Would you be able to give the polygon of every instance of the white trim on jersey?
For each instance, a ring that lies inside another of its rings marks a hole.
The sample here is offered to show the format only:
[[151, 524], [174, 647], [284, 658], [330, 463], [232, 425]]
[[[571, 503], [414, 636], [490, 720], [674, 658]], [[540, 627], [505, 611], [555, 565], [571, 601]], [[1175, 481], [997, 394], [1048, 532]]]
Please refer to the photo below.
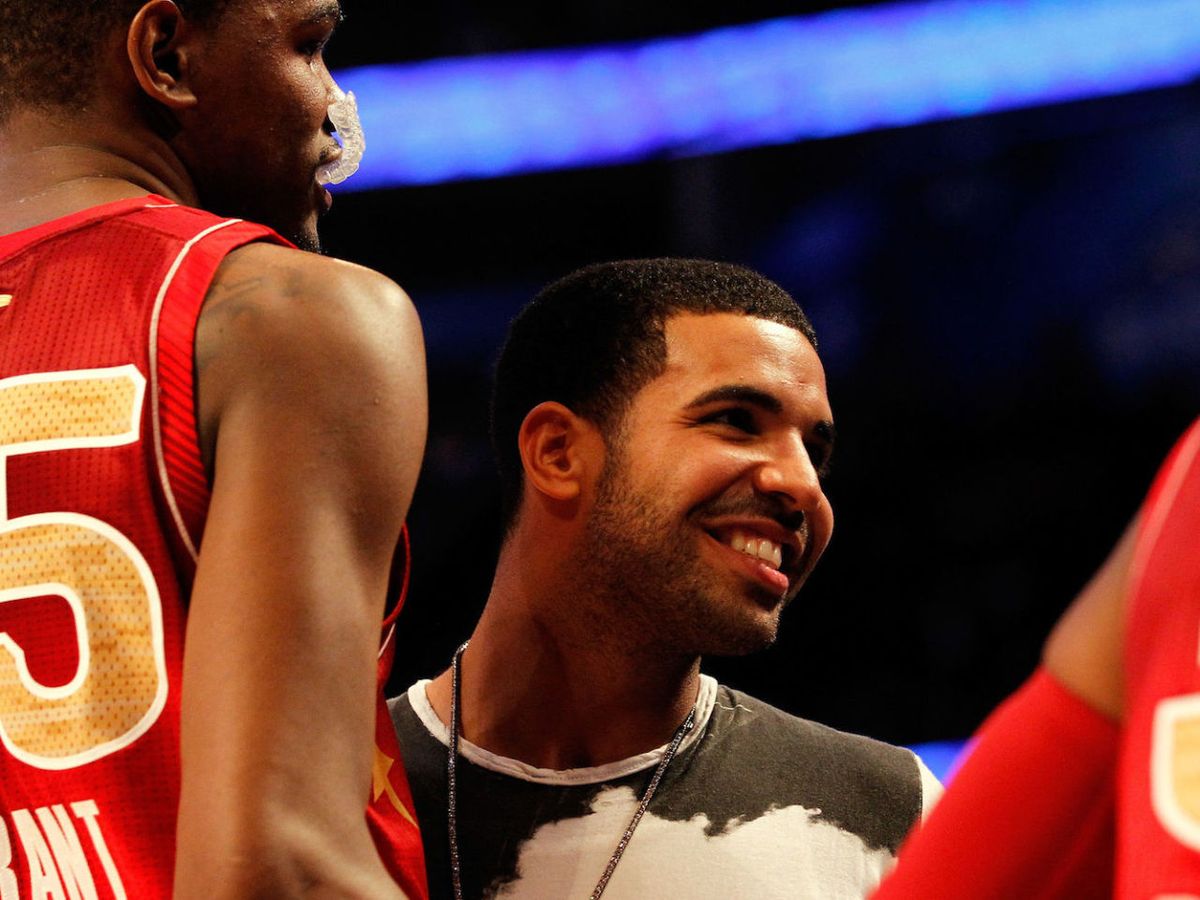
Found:
[[[240, 219], [229, 219], [211, 226], [200, 232], [185, 243], [164, 278], [155, 300], [151, 321], [149, 350], [151, 395], [151, 420], [156, 464], [165, 499], [178, 533], [186, 549], [194, 562], [198, 562], [198, 549], [186, 526], [171, 486], [166, 466], [162, 437], [158, 364], [158, 340], [161, 315], [165, 297], [178, 271], [186, 257], [197, 243], [215, 232], [244, 221]], [[147, 206], [148, 209], [172, 207]], [[193, 394], [196, 388], [193, 384]]]

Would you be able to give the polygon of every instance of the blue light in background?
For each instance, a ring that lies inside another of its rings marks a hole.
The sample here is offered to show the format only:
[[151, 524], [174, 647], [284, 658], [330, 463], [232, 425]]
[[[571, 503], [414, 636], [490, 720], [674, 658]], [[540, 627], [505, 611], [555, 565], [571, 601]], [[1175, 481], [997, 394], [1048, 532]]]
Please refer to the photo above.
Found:
[[340, 84], [358, 95], [368, 146], [361, 170], [342, 189], [358, 190], [709, 153], [817, 138], [1181, 84], [1200, 74], [1200, 0], [932, 0], [782, 19], [635, 44], [355, 68], [335, 73]]
[[965, 758], [966, 753], [970, 748], [970, 741], [944, 741], [914, 745], [909, 748], [919, 756], [926, 765], [943, 784], [948, 784]]

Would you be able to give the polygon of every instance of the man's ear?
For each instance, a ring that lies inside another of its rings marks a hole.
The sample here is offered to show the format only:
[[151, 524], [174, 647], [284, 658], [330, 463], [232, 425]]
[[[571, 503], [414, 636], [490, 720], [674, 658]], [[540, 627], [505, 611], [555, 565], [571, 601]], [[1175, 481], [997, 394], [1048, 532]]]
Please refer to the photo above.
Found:
[[561, 403], [549, 401], [536, 405], [526, 416], [518, 432], [518, 445], [527, 485], [550, 500], [571, 501], [578, 499], [584, 490], [589, 472], [595, 468], [594, 454], [597, 442], [602, 442], [594, 426]]
[[173, 112], [195, 106], [197, 100], [190, 84], [192, 45], [188, 42], [196, 33], [173, 0], [152, 0], [141, 7], [131, 23], [127, 35], [126, 50], [134, 76], [147, 96]]

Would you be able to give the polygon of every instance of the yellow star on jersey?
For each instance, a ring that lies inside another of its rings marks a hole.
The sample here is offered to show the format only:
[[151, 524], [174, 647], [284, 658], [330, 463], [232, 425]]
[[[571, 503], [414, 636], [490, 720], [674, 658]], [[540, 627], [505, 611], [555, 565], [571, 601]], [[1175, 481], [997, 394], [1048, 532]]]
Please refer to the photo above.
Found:
[[403, 818], [417, 828], [416, 821], [401, 799], [397, 795], [388, 777], [390, 771], [396, 760], [386, 755], [376, 744], [373, 766], [372, 778], [373, 782], [373, 802], [377, 801], [381, 795], [386, 794], [393, 807], [400, 813]]

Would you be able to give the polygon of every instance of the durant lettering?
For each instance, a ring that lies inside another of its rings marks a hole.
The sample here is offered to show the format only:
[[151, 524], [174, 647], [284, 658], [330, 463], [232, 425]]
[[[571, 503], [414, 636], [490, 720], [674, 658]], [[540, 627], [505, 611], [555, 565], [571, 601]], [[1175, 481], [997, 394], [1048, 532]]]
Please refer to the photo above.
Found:
[[100, 822], [100, 811], [93, 799], [78, 802], [9, 811], [7, 821], [0, 817], [0, 900], [22, 900], [18, 890], [19, 859], [23, 858], [29, 889], [29, 900], [98, 900], [109, 897], [126, 900], [125, 890], [104, 838]]

